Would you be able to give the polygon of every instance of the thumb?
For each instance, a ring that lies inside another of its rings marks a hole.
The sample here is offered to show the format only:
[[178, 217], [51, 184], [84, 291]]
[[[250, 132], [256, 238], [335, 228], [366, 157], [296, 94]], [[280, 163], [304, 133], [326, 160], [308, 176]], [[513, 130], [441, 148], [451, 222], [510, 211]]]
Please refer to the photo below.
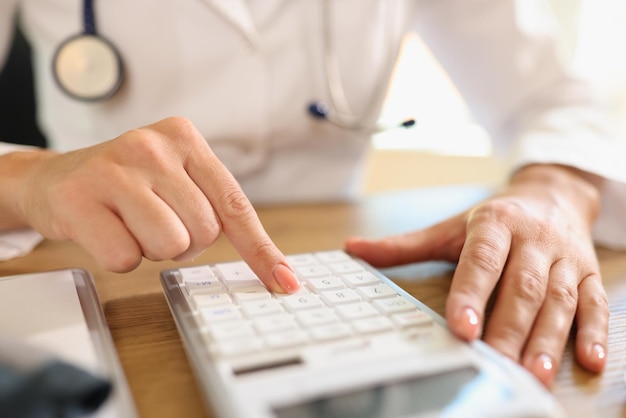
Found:
[[344, 247], [347, 252], [362, 259], [375, 267], [387, 267], [429, 260], [441, 260], [457, 262], [465, 240], [466, 224], [464, 214], [456, 216], [424, 229], [408, 233], [386, 237], [381, 239], [370, 239], [359, 237], [351, 237], [346, 240]]

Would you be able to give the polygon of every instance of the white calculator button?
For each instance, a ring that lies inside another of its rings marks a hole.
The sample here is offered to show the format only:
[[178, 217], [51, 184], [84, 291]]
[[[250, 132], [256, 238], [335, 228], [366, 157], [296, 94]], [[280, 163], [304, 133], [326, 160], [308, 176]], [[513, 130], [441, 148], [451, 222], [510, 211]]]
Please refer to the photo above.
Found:
[[350, 256], [344, 252], [340, 250], [334, 251], [326, 251], [316, 252], [315, 255], [321, 262], [327, 264], [339, 262], [344, 261], [351, 260]]
[[185, 284], [189, 281], [202, 280], [213, 278], [216, 277], [210, 266], [206, 265], [198, 266], [185, 267], [178, 269]]
[[342, 262], [330, 264], [329, 267], [332, 271], [338, 274], [342, 274], [357, 273], [365, 270], [362, 265], [354, 261], [349, 261]]
[[200, 293], [211, 293], [224, 292], [225, 289], [221, 283], [216, 277], [212, 279], [205, 279], [197, 281], [189, 281], [185, 283], [185, 289], [187, 290], [187, 294], [191, 296], [192, 295]]
[[381, 282], [373, 273], [366, 271], [361, 271], [363, 272], [355, 273], [343, 274], [342, 277], [347, 284], [351, 286], [356, 286], [371, 285]]
[[293, 312], [298, 310], [305, 309], [314, 308], [323, 306], [323, 304], [317, 296], [313, 294], [304, 294], [302, 295], [292, 295], [282, 298], [281, 299], [286, 308]]
[[360, 333], [372, 333], [385, 331], [393, 329], [393, 322], [386, 317], [378, 316], [379, 317], [374, 317], [356, 320], [352, 322], [352, 324], [355, 330]]
[[[433, 327], [410, 327], [412, 328], [407, 328], [403, 331], [402, 335], [407, 342], [420, 345], [427, 346], [435, 340], [434, 329]], [[443, 339], [439, 338], [437, 342], [439, 346], [436, 348], [442, 348], [448, 345], [454, 344], [454, 339], [450, 338], [450, 339], [447, 338]]]
[[192, 300], [193, 304], [196, 309], [200, 309], [204, 307], [208, 307], [229, 304], [231, 304], [232, 300], [228, 294], [222, 293], [214, 293], [210, 294], [197, 294], [192, 296]]
[[324, 307], [320, 308], [299, 311], [295, 314], [297, 319], [303, 326], [307, 327], [314, 326], [322, 324], [330, 323], [339, 321], [339, 319], [335, 313], [331, 309]]
[[245, 315], [251, 318], [258, 316], [275, 314], [283, 312], [283, 310], [279, 303], [275, 300], [271, 299], [261, 300], [245, 301], [240, 304], [241, 308]]
[[309, 331], [314, 339], [320, 341], [324, 341], [338, 339], [350, 336], [352, 333], [350, 326], [346, 324], [342, 323], [333, 323], [331, 324], [322, 325], [311, 328]]
[[336, 308], [337, 313], [344, 319], [349, 320], [363, 318], [367, 317], [381, 315], [378, 311], [368, 303], [364, 302], [355, 303], [339, 305]]
[[290, 315], [272, 315], [272, 316], [257, 318], [253, 319], [253, 323], [255, 328], [261, 333], [268, 333], [296, 329], [298, 328], [298, 325], [294, 318]]
[[218, 341], [210, 345], [210, 350], [217, 353], [222, 356], [227, 357], [253, 353], [260, 351], [264, 347], [264, 343], [260, 338], [254, 337], [250, 337], [248, 338], [241, 338], [229, 340]]
[[419, 310], [415, 310], [413, 311], [404, 312], [391, 315], [391, 319], [393, 320], [395, 324], [401, 327], [420, 326], [433, 324], [434, 322], [431, 316], [424, 312]]
[[307, 283], [312, 290], [316, 292], [321, 292], [319, 291], [327, 290], [340, 289], [345, 287], [345, 285], [338, 277], [328, 276], [330, 277], [318, 278], [314, 278], [308, 279]]
[[380, 283], [375, 285], [369, 286], [364, 286], [356, 288], [357, 293], [365, 299], [369, 300], [390, 297], [398, 295], [393, 289], [388, 286], [384, 284]]
[[403, 297], [397, 296], [397, 297], [382, 299], [375, 300], [371, 303], [383, 313], [387, 314], [413, 310], [415, 309], [415, 305]]
[[271, 293], [265, 287], [261, 286], [255, 286], [257, 287], [242, 288], [238, 288], [234, 289], [232, 293], [233, 299], [239, 303], [244, 301], [264, 299], [271, 299]]
[[235, 262], [216, 264], [216, 269], [220, 274], [228, 288], [262, 286], [263, 284], [246, 263], [242, 261]]
[[200, 309], [199, 312], [202, 319], [205, 324], [210, 324], [216, 321], [223, 321], [239, 319], [242, 317], [237, 307], [233, 305], [223, 305], [223, 306], [203, 308]]
[[298, 296], [310, 293], [306, 286], [301, 286], [299, 290], [297, 292], [293, 293], [273, 293], [273, 297], [277, 299], [282, 299], [293, 296]]
[[228, 322], [221, 322], [212, 324], [208, 326], [208, 332], [212, 338], [216, 341], [230, 340], [233, 339], [255, 337], [255, 334], [249, 322], [235, 321], [230, 321]]
[[311, 254], [301, 254], [297, 255], [293, 255], [285, 256], [290, 265], [295, 268], [301, 266], [307, 266], [319, 264], [318, 260]]
[[303, 331], [299, 330], [292, 330], [290, 331], [280, 332], [269, 334], [264, 335], [264, 339], [268, 346], [275, 348], [279, 348], [296, 346], [304, 344], [310, 340], [307, 333]]
[[329, 268], [325, 266], [321, 265], [314, 265], [310, 266], [300, 267], [295, 268], [298, 276], [304, 279], [308, 279], [310, 278], [330, 276], [331, 272]]
[[331, 305], [346, 303], [351, 303], [356, 302], [361, 300], [361, 297], [357, 293], [350, 289], [346, 288], [344, 289], [336, 290], [320, 292], [320, 295], [325, 302]]

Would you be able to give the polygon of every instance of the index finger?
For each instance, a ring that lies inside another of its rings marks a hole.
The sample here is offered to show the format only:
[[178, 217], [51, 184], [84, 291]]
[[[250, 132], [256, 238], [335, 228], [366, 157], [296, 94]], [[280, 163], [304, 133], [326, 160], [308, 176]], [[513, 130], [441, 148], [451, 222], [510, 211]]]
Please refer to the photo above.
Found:
[[472, 340], [478, 338], [482, 331], [484, 313], [485, 307], [498, 281], [506, 263], [511, 243], [511, 234], [509, 229], [497, 223], [489, 223], [479, 222], [474, 219], [469, 221], [466, 241], [460, 255], [458, 264], [454, 274], [446, 306], [446, 316], [449, 328], [457, 335], [467, 340]]
[[185, 167], [190, 176], [202, 191], [211, 204], [222, 227], [223, 232], [244, 260], [270, 290], [280, 292], [294, 292], [301, 288], [294, 271], [287, 261], [285, 256], [275, 245], [268, 235], [261, 223], [256, 212], [234, 177], [215, 155], [203, 139], [205, 145], [200, 152], [194, 153], [190, 156], [189, 164]]

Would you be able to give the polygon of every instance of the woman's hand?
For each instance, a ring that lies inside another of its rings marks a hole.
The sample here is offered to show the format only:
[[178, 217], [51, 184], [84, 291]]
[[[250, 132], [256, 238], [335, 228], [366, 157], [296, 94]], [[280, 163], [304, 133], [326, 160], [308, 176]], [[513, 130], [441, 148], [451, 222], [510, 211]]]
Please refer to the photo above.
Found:
[[231, 174], [213, 153], [204, 139], [190, 122], [182, 118], [169, 118], [149, 126], [128, 132], [117, 138], [92, 147], [64, 154], [43, 151], [16, 153], [2, 157], [0, 204], [0, 213], [6, 214], [0, 227], [31, 226], [47, 238], [55, 240], [72, 240], [84, 246], [104, 267], [113, 271], [124, 272], [134, 269], [144, 257], [151, 260], [190, 260], [208, 247], [224, 232], [243, 258], [272, 291], [296, 291], [299, 285], [292, 269], [264, 230], [251, 204]]
[[[605, 365], [608, 334], [608, 305], [591, 236], [591, 229], [599, 209], [599, 180], [569, 168], [552, 165], [531, 165], [519, 171], [504, 191], [463, 213], [423, 230], [378, 240], [347, 239], [346, 250], [379, 268], [427, 260], [445, 260], [458, 262], [453, 278], [446, 306], [446, 315], [449, 327], [455, 334], [467, 340], [483, 337], [486, 342], [507, 356], [521, 363], [546, 385], [550, 386], [559, 367], [572, 325], [576, 319], [576, 358], [583, 367], [594, 372], [600, 372]], [[491, 316], [485, 328], [485, 310], [489, 299], [494, 292], [496, 297]]]

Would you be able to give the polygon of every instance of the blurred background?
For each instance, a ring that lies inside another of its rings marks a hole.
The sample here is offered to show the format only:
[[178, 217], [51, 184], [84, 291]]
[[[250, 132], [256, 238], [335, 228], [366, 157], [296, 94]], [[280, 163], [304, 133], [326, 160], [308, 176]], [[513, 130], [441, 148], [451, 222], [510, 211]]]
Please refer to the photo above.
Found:
[[[496, 185], [504, 179], [504, 168], [491, 158], [491, 142], [486, 132], [474, 122], [465, 104], [441, 68], [418, 37], [410, 37], [405, 43], [381, 118], [383, 122], [403, 119], [410, 115], [416, 115], [420, 123], [410, 131], [394, 130], [374, 136], [366, 189], [370, 192], [407, 187], [478, 182]], [[569, 61], [578, 75], [597, 85], [602, 105], [626, 137], [626, 55], [622, 46], [626, 40], [626, 0], [546, 0], [565, 39], [563, 54]]]

